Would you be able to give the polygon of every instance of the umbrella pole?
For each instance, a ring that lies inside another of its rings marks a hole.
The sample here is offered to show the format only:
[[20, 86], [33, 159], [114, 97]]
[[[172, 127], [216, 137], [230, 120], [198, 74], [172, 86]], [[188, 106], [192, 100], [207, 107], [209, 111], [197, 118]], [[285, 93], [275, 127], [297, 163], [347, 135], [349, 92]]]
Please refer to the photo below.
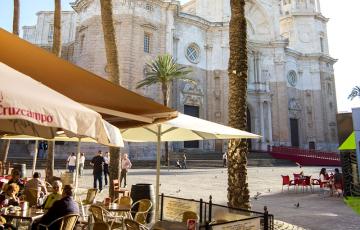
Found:
[[156, 199], [155, 219], [156, 221], [159, 220], [159, 194], [160, 176], [160, 163], [161, 145], [161, 124], [158, 124], [157, 139], [157, 164], [156, 183], [156, 188], [155, 193], [156, 197], [155, 201]]
[[81, 138], [79, 138], [77, 149], [76, 165], [75, 178], [75, 187], [74, 191], [75, 197], [76, 198], [77, 191], [78, 187], [78, 183], [79, 169], [80, 153], [81, 142]]
[[32, 173], [32, 175], [34, 174], [36, 167], [37, 160], [38, 150], [38, 140], [35, 140], [34, 156], [33, 157]]

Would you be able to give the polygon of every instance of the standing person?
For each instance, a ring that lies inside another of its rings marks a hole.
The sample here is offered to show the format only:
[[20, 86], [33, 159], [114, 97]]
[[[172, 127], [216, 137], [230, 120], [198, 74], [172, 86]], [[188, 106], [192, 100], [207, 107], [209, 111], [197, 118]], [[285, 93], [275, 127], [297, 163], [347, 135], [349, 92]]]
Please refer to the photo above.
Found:
[[76, 157], [74, 152], [68, 157], [67, 161], [68, 167], [69, 172], [73, 173], [76, 167]]
[[132, 165], [129, 159], [128, 158], [128, 154], [124, 154], [122, 161], [122, 167], [120, 179], [120, 188], [121, 186], [122, 179], [124, 179], [124, 187], [128, 186], [127, 185], [126, 178], [128, 170], [129, 169], [133, 166]]
[[109, 152], [106, 152], [104, 158], [104, 172], [105, 186], [109, 185], [108, 184], [109, 167], [110, 158], [109, 156]]
[[102, 177], [103, 169], [104, 159], [102, 155], [102, 151], [100, 149], [97, 154], [92, 160], [90, 164], [93, 166], [94, 185], [93, 188], [97, 189], [97, 180], [99, 183], [99, 190], [101, 193], [102, 189]]
[[225, 152], [222, 157], [223, 161], [223, 167], [226, 167], [227, 165], [227, 153]]
[[187, 159], [185, 152], [183, 155], [183, 168], [187, 169], [186, 159]]
[[85, 159], [84, 153], [81, 153], [81, 155], [79, 161], [79, 175], [82, 176], [83, 174], [84, 167], [86, 158]]

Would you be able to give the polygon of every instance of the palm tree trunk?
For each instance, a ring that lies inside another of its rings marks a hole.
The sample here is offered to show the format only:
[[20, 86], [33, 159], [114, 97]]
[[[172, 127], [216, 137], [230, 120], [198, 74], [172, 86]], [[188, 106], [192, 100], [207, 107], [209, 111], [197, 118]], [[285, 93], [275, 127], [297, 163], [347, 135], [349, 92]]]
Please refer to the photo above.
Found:
[[[53, 40], [52, 51], [56, 56], [61, 57], [61, 0], [54, 0], [55, 9], [54, 12], [54, 31]], [[48, 150], [46, 166], [45, 175], [46, 173], [46, 180], [50, 182], [50, 181], [53, 177], [54, 173], [54, 166], [55, 146], [55, 142], [53, 141], [49, 141], [48, 144]]]
[[45, 176], [46, 182], [47, 180], [50, 184], [52, 181], [52, 180], [54, 172], [54, 164], [55, 146], [55, 141], [48, 141], [48, 149], [47, 160], [47, 164], [45, 174], [46, 174]]
[[2, 146], [1, 151], [1, 160], [4, 166], [6, 165], [7, 157], [8, 157], [8, 153], [11, 141], [9, 140], [3, 140], [2, 143], [1, 148]]
[[[19, 22], [20, 4], [19, 0], [14, 0], [14, 4], [13, 19], [13, 34], [17, 35], [18, 37], [19, 33]], [[3, 140], [2, 144], [1, 153], [2, 155], [1, 159], [3, 163], [4, 167], [5, 167], [8, 155], [8, 153], [11, 141], [9, 140]]]
[[19, 36], [19, 21], [20, 5], [20, 0], [14, 0], [14, 4], [13, 21], [13, 34], [15, 34], [15, 35]]
[[[229, 34], [230, 54], [228, 70], [229, 78], [229, 125], [232, 127], [245, 130], [247, 126], [247, 104], [246, 100], [247, 92], [247, 50], [246, 46], [247, 42], [245, 8], [245, 0], [230, 0], [231, 8], [231, 18], [229, 28]], [[247, 180], [247, 156], [248, 150], [246, 140], [230, 140], [228, 148], [228, 205], [231, 207], [250, 209], [249, 196], [249, 192]]]
[[[104, 37], [105, 48], [107, 61], [107, 65], [109, 69], [110, 73], [110, 80], [116, 84], [120, 84], [120, 77], [118, 59], [118, 54], [117, 50], [115, 34], [115, 30], [113, 22], [112, 7], [112, 0], [100, 0], [102, 25]], [[112, 147], [110, 149], [109, 180], [109, 196], [114, 198], [114, 190], [112, 181], [118, 178], [119, 172], [119, 155], [120, 149]]]
[[54, 16], [54, 32], [53, 41], [52, 52], [59, 57], [61, 56], [61, 0], [54, 0], [55, 7]]
[[118, 59], [118, 55], [116, 43], [115, 33], [115, 29], [113, 24], [112, 5], [112, 0], [100, 0], [101, 7], [101, 11], [102, 25], [104, 37], [105, 46], [107, 62], [108, 68], [109, 66], [111, 80], [113, 83], [120, 84], [119, 80], [120, 80], [119, 68]]
[[[167, 84], [165, 83], [162, 84], [163, 101], [164, 106], [168, 106], [169, 98], [169, 88]], [[165, 160], [167, 163], [168, 169], [170, 166], [170, 162], [169, 149], [168, 142], [166, 142], [164, 143], [165, 151]]]

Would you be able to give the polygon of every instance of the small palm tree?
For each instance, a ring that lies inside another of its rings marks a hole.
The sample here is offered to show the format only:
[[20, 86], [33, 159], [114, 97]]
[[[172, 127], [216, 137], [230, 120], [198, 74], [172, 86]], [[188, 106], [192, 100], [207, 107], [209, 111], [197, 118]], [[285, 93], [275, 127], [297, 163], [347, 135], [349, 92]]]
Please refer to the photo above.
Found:
[[[158, 56], [155, 60], [150, 63], [146, 63], [146, 78], [138, 83], [136, 87], [137, 89], [145, 86], [149, 86], [157, 84], [160, 84], [163, 96], [163, 105], [168, 106], [170, 92], [171, 84], [174, 80], [179, 80], [191, 83], [196, 85], [196, 81], [186, 76], [193, 71], [187, 67], [183, 67], [176, 63], [176, 60], [172, 56], [168, 54], [161, 55], [163, 56]], [[169, 143], [165, 142], [165, 159], [167, 159], [169, 166], [168, 148], [168, 144]]]
[[192, 84], [196, 84], [196, 81], [186, 76], [193, 71], [186, 67], [181, 67], [172, 56], [168, 54], [166, 54], [157, 57], [153, 62], [146, 64], [146, 78], [138, 83], [136, 87], [137, 89], [145, 86], [149, 86], [160, 83], [161, 87], [163, 96], [163, 105], [168, 106], [170, 87], [173, 80], [179, 80], [192, 83]]
[[360, 88], [359, 86], [355, 86], [352, 90], [349, 96], [348, 95], [348, 99], [352, 100], [356, 97], [360, 97]]

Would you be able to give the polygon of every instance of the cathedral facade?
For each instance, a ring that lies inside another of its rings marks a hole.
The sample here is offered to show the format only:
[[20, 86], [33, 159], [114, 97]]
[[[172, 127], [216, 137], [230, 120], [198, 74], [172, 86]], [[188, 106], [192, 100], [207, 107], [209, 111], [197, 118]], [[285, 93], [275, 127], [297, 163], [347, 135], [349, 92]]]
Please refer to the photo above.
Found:
[[[319, 0], [246, 0], [246, 12], [248, 40], [248, 130], [263, 137], [250, 143], [253, 150], [266, 150], [268, 145], [281, 145], [298, 147], [308, 149], [335, 150], [337, 146], [337, 136], [336, 115], [337, 109], [333, 66], [336, 61], [329, 54], [326, 24], [329, 20], [321, 14]], [[181, 112], [227, 125], [228, 113], [228, 78], [227, 73], [229, 53], [229, 31], [230, 9], [229, 0], [192, 0], [182, 6], [178, 1], [150, 0], [113, 0], [114, 20], [119, 57], [121, 85], [158, 102], [162, 101], [159, 85], [136, 90], [136, 84], [146, 76], [145, 64], [163, 53], [171, 53], [179, 64], [193, 68], [190, 76], [199, 83], [195, 86], [180, 82], [173, 82], [170, 102], [172, 107]], [[77, 0], [71, 4], [74, 11], [65, 11], [62, 15], [62, 25], [63, 57], [76, 64], [105, 78], [109, 75], [106, 63], [105, 51], [100, 14], [100, 2], [96, 0]], [[38, 20], [37, 25], [23, 27], [23, 38], [44, 48], [52, 46], [53, 12], [42, 11], [37, 14]], [[225, 145], [223, 141], [202, 141], [196, 142], [173, 143], [172, 147], [176, 150], [188, 148], [223, 152]]]

